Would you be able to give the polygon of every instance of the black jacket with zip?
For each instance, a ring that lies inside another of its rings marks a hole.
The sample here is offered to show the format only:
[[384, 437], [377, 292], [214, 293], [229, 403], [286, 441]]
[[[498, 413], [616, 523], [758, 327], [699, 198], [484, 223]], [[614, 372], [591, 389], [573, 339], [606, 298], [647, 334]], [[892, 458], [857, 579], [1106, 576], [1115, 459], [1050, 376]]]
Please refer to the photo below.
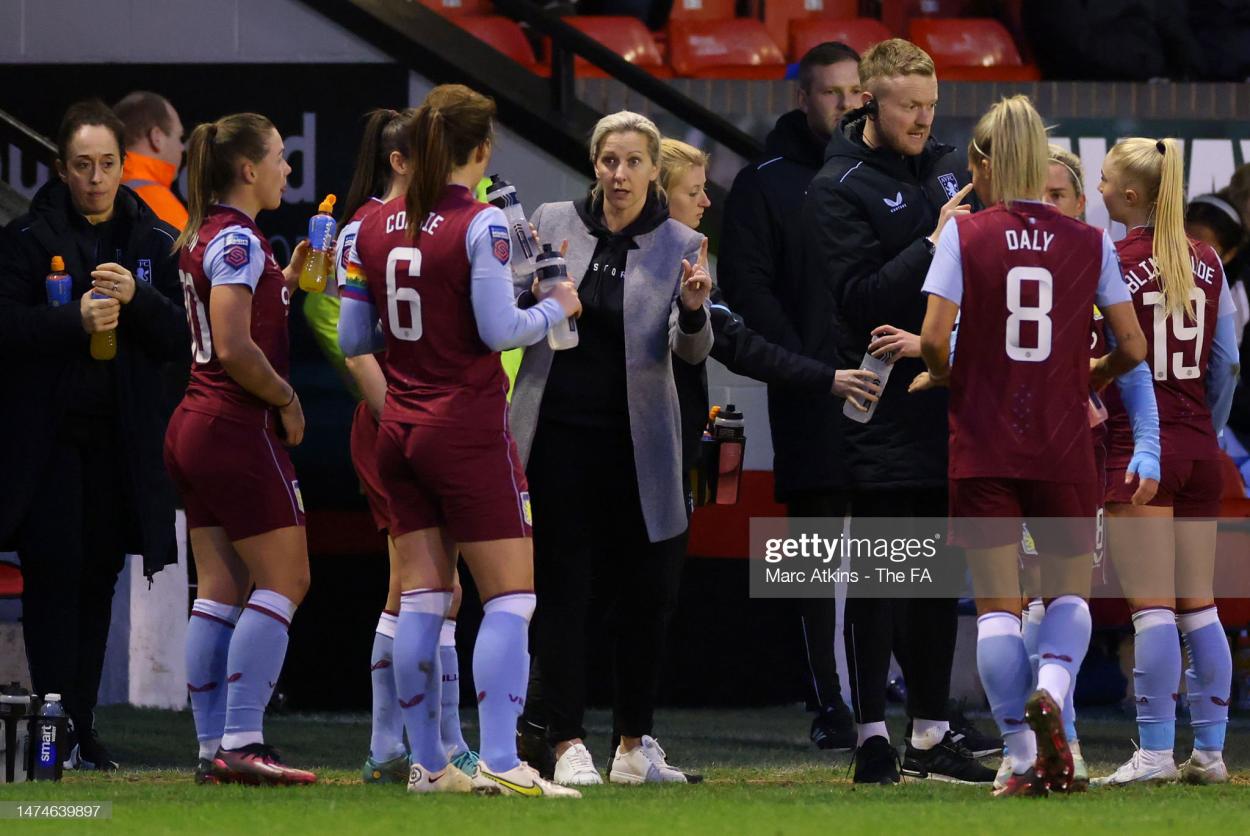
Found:
[[[865, 118], [862, 110], [848, 114], [827, 148], [823, 167], [811, 183], [802, 213], [806, 281], [813, 296], [824, 293], [828, 304], [810, 306], [803, 321], [802, 333], [805, 352], [839, 368], [859, 367], [874, 328], [886, 324], [919, 334], [927, 304], [921, 290], [933, 255], [926, 239], [936, 226], [941, 206], [968, 181], [964, 155], [930, 137], [922, 153], [911, 158], [883, 149], [871, 149], [862, 141]], [[839, 416], [852, 483], [858, 489], [897, 489], [944, 486], [947, 481], [947, 393], [944, 389], [908, 395], [908, 383], [926, 367], [920, 358], [907, 358], [896, 362], [874, 416], [866, 425]]]
[[[828, 308], [827, 293], [812, 294], [804, 280], [802, 256], [805, 244], [800, 216], [807, 187], [823, 163], [825, 143], [812, 133], [803, 112], [796, 109], [781, 116], [767, 138], [765, 158], [742, 169], [736, 177], [725, 203], [717, 279], [731, 307], [749, 327], [769, 342], [792, 353], [812, 356], [801, 340], [801, 325], [813, 306]], [[782, 502], [800, 492], [827, 492], [844, 488], [847, 481], [839, 417], [842, 400], [776, 384], [768, 386], [768, 407], [774, 457], [775, 495]], [[843, 368], [825, 358], [820, 358], [833, 367]]]
[[[0, 480], [0, 546], [14, 548], [41, 469], [46, 466], [54, 440], [85, 378], [81, 365], [98, 362], [89, 358], [89, 337], [80, 323], [79, 299], [91, 286], [91, 272], [99, 263], [118, 261], [135, 276], [135, 295], [121, 310], [117, 333], [117, 352], [109, 379], [114, 387], [114, 422], [127, 472], [119, 474], [134, 501], [138, 530], [126, 547], [130, 553], [143, 554], [145, 575], [176, 561], [175, 494], [163, 464], [163, 441], [170, 405], [177, 400], [168, 389], [170, 367], [184, 371], [189, 365], [189, 336], [173, 244], [178, 232], [160, 220], [134, 192], [122, 185], [115, 200], [112, 241], [118, 252], [105, 254], [88, 251], [93, 235], [84, 218], [73, 209], [67, 186], [54, 179], [36, 193], [28, 214], [11, 222], [0, 239], [0, 386], [6, 402], [0, 412], [0, 458], [5, 472]], [[44, 281], [53, 255], [61, 256], [73, 281], [72, 303], [57, 308], [48, 307]]]

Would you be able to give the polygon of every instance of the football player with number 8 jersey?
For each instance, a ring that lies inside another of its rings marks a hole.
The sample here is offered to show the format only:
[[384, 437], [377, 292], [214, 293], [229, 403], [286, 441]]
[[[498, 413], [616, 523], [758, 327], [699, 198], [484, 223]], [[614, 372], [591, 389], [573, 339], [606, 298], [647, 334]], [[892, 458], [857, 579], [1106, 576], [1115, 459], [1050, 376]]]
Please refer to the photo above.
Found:
[[[1116, 399], [1109, 399], [1109, 489], [1106, 499], [1110, 554], [1134, 617], [1134, 689], [1141, 746], [1129, 761], [1094, 785], [1166, 782], [1180, 778], [1195, 783], [1222, 783], [1229, 779], [1222, 755], [1231, 685], [1231, 656], [1215, 606], [1213, 588], [1217, 520], [1223, 488], [1217, 435], [1226, 422], [1237, 375], [1235, 313], [1220, 259], [1210, 247], [1187, 238], [1184, 228], [1184, 178], [1182, 148], [1176, 141], [1132, 138], [1115, 145], [1104, 160], [1100, 190], [1112, 219], [1130, 227], [1118, 248], [1127, 286], [1148, 342], [1147, 363], [1151, 370], [1160, 419], [1162, 473], [1159, 492], [1147, 507], [1133, 507], [1115, 473], [1124, 468], [1127, 425], [1123, 407]], [[1174, 761], [1176, 694], [1183, 664], [1176, 634], [1179, 624], [1191, 665], [1185, 672], [1195, 739], [1193, 755], [1178, 769]]]
[[170, 422], [165, 441], [166, 466], [184, 501], [199, 587], [187, 634], [188, 684], [200, 746], [197, 780], [202, 783], [304, 784], [316, 781], [314, 773], [288, 767], [262, 736], [263, 715], [285, 659], [289, 623], [309, 584], [303, 503], [292, 465], [282, 443], [298, 445], [305, 430], [302, 409], [290, 383], [287, 323], [291, 288], [308, 253], [307, 241], [298, 245], [286, 270], [279, 269], [269, 244], [253, 220], [260, 211], [279, 208], [290, 169], [284, 157], [282, 138], [269, 120], [256, 114], [236, 114], [197, 127], [189, 140], [188, 157], [190, 221], [177, 242], [194, 358], [187, 392]]
[[[993, 205], [979, 214], [958, 218], [943, 231], [923, 289], [930, 297], [920, 343], [932, 382], [950, 384], [950, 512], [954, 542], [966, 547], [978, 606], [978, 668], [1012, 763], [1012, 775], [996, 795], [1033, 795], [1070, 790], [1074, 768], [1059, 712], [1088, 645], [1090, 626], [1088, 603], [1097, 493], [1087, 409], [1090, 388], [1089, 329], [1093, 304], [1098, 303], [1120, 345], [1094, 363], [1097, 371], [1115, 377], [1139, 364], [1146, 350], [1109, 237], [1041, 202], [1048, 156], [1045, 128], [1026, 96], [1014, 96], [995, 104], [975, 127], [968, 155], [975, 189]], [[1043, 594], [1050, 602], [1040, 626], [1038, 688], [1030, 697], [1032, 674], [1020, 631], [1017, 542], [1023, 518], [1027, 518], [1041, 556]], [[950, 336], [957, 314], [960, 319], [958, 364], [949, 365]]]
[[[487, 792], [533, 797], [577, 797], [579, 793], [546, 782], [516, 757], [516, 722], [525, 699], [529, 668], [528, 625], [534, 608], [531, 530], [525, 478], [507, 422], [507, 380], [500, 363], [500, 350], [539, 342], [553, 324], [581, 310], [571, 281], [561, 284], [534, 308], [518, 310], [512, 290], [509, 232], [502, 211], [474, 199], [473, 192], [489, 162], [493, 140], [494, 101], [458, 84], [433, 89], [415, 116], [407, 138], [417, 160], [407, 194], [383, 205], [361, 223], [343, 295], [338, 337], [347, 357], [385, 349], [388, 384], [376, 449], [379, 472], [387, 496], [403, 591], [394, 642], [395, 682], [412, 753], [409, 792]], [[471, 775], [450, 765], [440, 739], [440, 633], [450, 606], [457, 548], [463, 556], [482, 594], [484, 614], [474, 651], [473, 667], [481, 726], [481, 761]], [[382, 344], [375, 338], [380, 317]]]

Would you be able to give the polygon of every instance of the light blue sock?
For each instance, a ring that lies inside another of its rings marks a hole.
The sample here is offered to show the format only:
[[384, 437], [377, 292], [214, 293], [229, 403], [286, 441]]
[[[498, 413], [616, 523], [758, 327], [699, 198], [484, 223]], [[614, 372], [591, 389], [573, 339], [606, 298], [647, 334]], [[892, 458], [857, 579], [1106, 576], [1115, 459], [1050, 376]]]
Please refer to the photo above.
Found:
[[1092, 625], [1088, 604], [1084, 599], [1072, 594], [1055, 598], [1047, 607], [1039, 632], [1039, 668], [1036, 688], [1046, 690], [1061, 707], [1067, 703], [1067, 698], [1088, 648]]
[[463, 736], [459, 714], [460, 688], [458, 655], [455, 639], [455, 619], [445, 619], [441, 629], [439, 651], [441, 671], [441, 706], [440, 738], [448, 757], [452, 758], [461, 753], [468, 751], [469, 747]]
[[1079, 742], [1076, 726], [1076, 718], [1074, 697], [1075, 685], [1075, 679], [1070, 686], [1069, 690], [1063, 705], [1061, 714], [1065, 732], [1065, 736], [1070, 744]]
[[534, 593], [513, 593], [492, 598], [484, 604], [484, 616], [474, 649], [473, 664], [474, 681], [477, 689], [482, 759], [496, 772], [506, 771], [520, 764], [516, 751], [516, 733], [517, 721], [524, 707], [529, 675], [528, 628], [536, 600]]
[[1187, 682], [1195, 749], [1212, 752], [1223, 751], [1228, 720], [1232, 673], [1232, 659], [1228, 641], [1219, 619], [1217, 609], [1213, 606], [1198, 612], [1181, 614], [1178, 619], [1189, 657], [1190, 663], [1185, 673]]
[[242, 609], [207, 599], [197, 599], [193, 603], [187, 630], [185, 647], [188, 691], [191, 703], [201, 758], [213, 758], [224, 732], [226, 714], [227, 676], [227, 660], [232, 636]]
[[1133, 680], [1137, 719], [1141, 748], [1153, 751], [1172, 751], [1175, 744], [1175, 721], [1178, 689], [1181, 670], [1181, 659], [1175, 616], [1171, 610], [1154, 608], [1135, 612], [1132, 617], [1135, 632]]
[[388, 761], [406, 754], [403, 738], [403, 721], [398, 702], [393, 661], [394, 636], [398, 620], [397, 614], [385, 611], [380, 616], [375, 634], [371, 657], [372, 707], [371, 724], [370, 757], [376, 762]]
[[994, 718], [1004, 741], [1007, 752], [1016, 764], [1032, 763], [1028, 754], [1031, 742], [1034, 754], [1037, 750], [1032, 734], [1025, 723], [1025, 708], [1031, 687], [1031, 674], [1028, 657], [1020, 631], [1020, 622], [1015, 615], [1003, 612], [992, 612], [979, 616], [977, 623], [977, 668]]
[[448, 762], [440, 737], [441, 678], [438, 649], [439, 633], [452, 597], [451, 590], [416, 589], [402, 592], [401, 607], [394, 643], [394, 669], [398, 699], [414, 762], [431, 772], [439, 772]]
[[1021, 615], [1021, 633], [1030, 662], [1032, 675], [1032, 681], [1035, 687], [1038, 668], [1038, 638], [1041, 624], [1045, 610], [1044, 603], [1039, 599], [1034, 599], [1029, 601], [1027, 609]]
[[225, 731], [222, 746], [227, 749], [234, 749], [247, 744], [263, 742], [262, 730], [264, 713], [282, 668], [288, 643], [288, 629], [296, 607], [288, 598], [272, 590], [255, 589], [237, 623], [230, 645], [227, 666], [229, 671]]

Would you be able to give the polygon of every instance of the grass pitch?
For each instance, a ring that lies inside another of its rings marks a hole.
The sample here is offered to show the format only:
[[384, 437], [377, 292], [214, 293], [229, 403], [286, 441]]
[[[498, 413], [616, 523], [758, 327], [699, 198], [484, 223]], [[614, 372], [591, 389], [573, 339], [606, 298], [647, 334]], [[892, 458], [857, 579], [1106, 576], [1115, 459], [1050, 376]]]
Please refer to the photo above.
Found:
[[[584, 792], [584, 800], [567, 802], [475, 797], [409, 797], [400, 786], [362, 786], [358, 773], [368, 745], [368, 718], [362, 714], [281, 716], [268, 719], [266, 735], [291, 763], [318, 769], [322, 783], [306, 788], [197, 787], [190, 780], [195, 747], [190, 713], [113, 708], [100, 710], [98, 725], [125, 769], [115, 774], [68, 773], [62, 784], [0, 785], [0, 802], [86, 803], [112, 801], [111, 821], [2, 822], [0, 833], [35, 832], [69, 833], [105, 829], [126, 833], [279, 834], [436, 833], [741, 834], [1018, 834], [1041, 833], [1063, 836], [1110, 833], [1126, 836], [1157, 832], [1233, 834], [1250, 832], [1250, 723], [1235, 719], [1228, 739], [1228, 762], [1236, 772], [1232, 784], [1219, 787], [1162, 787], [1096, 791], [1064, 798], [995, 800], [987, 789], [931, 783], [884, 787], [854, 787], [848, 774], [849, 756], [817, 752], [805, 740], [809, 717], [796, 707], [749, 710], [667, 710], [657, 717], [657, 729], [673, 763], [706, 774], [706, 782], [696, 786], [593, 787]], [[1106, 774], [1131, 753], [1134, 724], [1119, 714], [1103, 712], [1081, 718], [1082, 746], [1094, 775]], [[588, 743], [601, 768], [606, 767], [608, 716], [592, 711]], [[1182, 723], [1177, 751], [1183, 760], [1191, 743]], [[902, 717], [891, 718], [894, 740], [901, 740]], [[465, 728], [471, 741], [477, 730]]]

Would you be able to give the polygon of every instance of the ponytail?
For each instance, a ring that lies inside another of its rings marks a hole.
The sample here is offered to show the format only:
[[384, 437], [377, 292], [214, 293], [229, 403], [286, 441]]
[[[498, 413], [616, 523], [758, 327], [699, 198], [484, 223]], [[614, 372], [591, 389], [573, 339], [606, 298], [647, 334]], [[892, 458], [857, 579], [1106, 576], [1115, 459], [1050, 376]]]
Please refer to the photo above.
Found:
[[258, 164], [268, 152], [268, 143], [274, 126], [270, 120], [258, 114], [246, 113], [227, 116], [212, 123], [202, 123], [193, 130], [188, 142], [187, 155], [188, 191], [187, 195], [188, 221], [172, 248], [175, 252], [185, 246], [196, 234], [203, 223], [210, 206], [224, 195], [234, 183], [236, 172], [235, 166], [240, 156]]
[[992, 202], [1008, 202], [1022, 199], [1039, 200], [1045, 188], [1049, 151], [1044, 124], [1027, 96], [1017, 95], [1001, 99], [980, 119], [974, 128], [969, 148], [969, 160], [977, 165], [981, 160], [990, 160]]
[[398, 111], [389, 109], [378, 109], [368, 113], [352, 181], [342, 208], [342, 220], [347, 221], [371, 198], [381, 196], [388, 191], [395, 173], [390, 164], [390, 154], [397, 151], [407, 158], [413, 158], [408, 149], [406, 131], [416, 111], [410, 109]]
[[1192, 321], [1197, 317], [1190, 293], [1195, 286], [1192, 262], [1192, 248], [1184, 228], [1184, 169], [1181, 145], [1174, 139], [1155, 140], [1144, 138], [1131, 138], [1122, 141], [1112, 148], [1107, 157], [1107, 166], [1120, 174], [1126, 182], [1141, 188], [1145, 201], [1150, 204], [1154, 227], [1152, 255], [1157, 273], [1157, 281], [1164, 298], [1165, 309], [1170, 313], [1183, 312]]
[[408, 146], [420, 163], [410, 182], [406, 196], [406, 210], [409, 234], [414, 241], [425, 218], [437, 203], [453, 170], [468, 163], [470, 155], [479, 147], [493, 139], [492, 121], [495, 114], [495, 102], [463, 85], [449, 84], [436, 87], [417, 111], [408, 130]]

